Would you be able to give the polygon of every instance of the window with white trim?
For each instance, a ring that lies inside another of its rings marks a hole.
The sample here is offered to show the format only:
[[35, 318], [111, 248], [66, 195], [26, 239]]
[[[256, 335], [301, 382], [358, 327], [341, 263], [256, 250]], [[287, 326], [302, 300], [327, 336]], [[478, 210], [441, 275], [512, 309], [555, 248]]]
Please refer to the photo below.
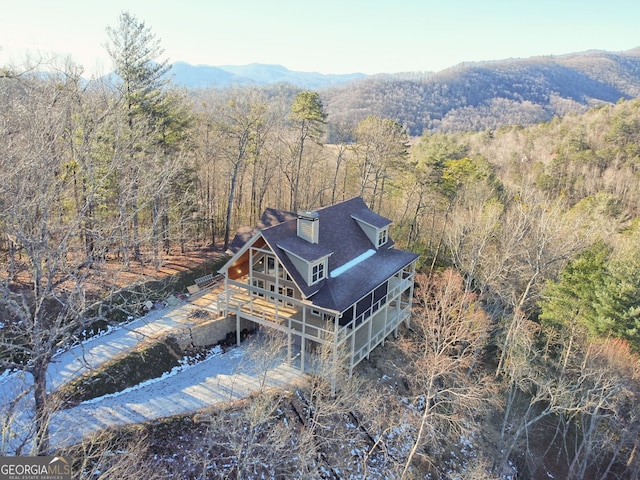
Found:
[[314, 284], [325, 278], [325, 264], [324, 259], [323, 261], [313, 264], [311, 268], [311, 284]]
[[388, 239], [388, 228], [384, 228], [378, 231], [378, 239], [377, 246], [379, 247], [387, 243]]
[[253, 271], [255, 272], [264, 273], [265, 269], [265, 258], [264, 254], [261, 254], [261, 255], [254, 257], [253, 267]]
[[[264, 280], [260, 279], [253, 279], [253, 286], [258, 288], [263, 289], [265, 288], [265, 284]], [[258, 296], [263, 297], [264, 297], [264, 293], [259, 291], [257, 292], [255, 292]]]
[[267, 275], [273, 276], [275, 275], [276, 267], [276, 261], [275, 257], [269, 256], [267, 256], [267, 269], [266, 271]]
[[[293, 288], [289, 287], [284, 287], [280, 286], [279, 288], [278, 286], [278, 293], [287, 297], [293, 298], [294, 296], [294, 292]], [[284, 301], [280, 299], [279, 302], [282, 303], [287, 306], [292, 307], [295, 305], [292, 302], [288, 301]]]
[[278, 277], [284, 280], [288, 281], [292, 281], [292, 279], [282, 265], [283, 264], [278, 263]]
[[328, 314], [315, 309], [311, 309], [311, 315], [321, 318], [326, 321], [329, 320], [331, 320], [333, 318], [332, 316]]

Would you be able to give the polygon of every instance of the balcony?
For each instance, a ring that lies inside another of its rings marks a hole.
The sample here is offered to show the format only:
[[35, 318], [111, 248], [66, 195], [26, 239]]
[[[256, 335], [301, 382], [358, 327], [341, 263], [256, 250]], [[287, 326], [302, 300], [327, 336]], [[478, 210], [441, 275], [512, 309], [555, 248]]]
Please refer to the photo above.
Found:
[[229, 282], [235, 285], [229, 287], [228, 291], [221, 293], [218, 297], [218, 308], [230, 314], [234, 314], [251, 321], [283, 331], [301, 335], [307, 339], [322, 343], [333, 343], [335, 332], [334, 322], [317, 315], [312, 314], [312, 309], [293, 299], [261, 290], [239, 282]]

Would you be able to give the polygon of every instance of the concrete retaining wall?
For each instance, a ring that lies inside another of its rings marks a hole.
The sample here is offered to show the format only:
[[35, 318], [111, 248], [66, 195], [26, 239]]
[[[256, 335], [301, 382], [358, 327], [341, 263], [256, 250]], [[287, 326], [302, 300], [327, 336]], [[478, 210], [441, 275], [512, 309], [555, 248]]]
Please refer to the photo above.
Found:
[[[229, 316], [224, 318], [213, 319], [202, 323], [196, 326], [179, 330], [172, 332], [170, 336], [175, 339], [182, 350], [190, 346], [208, 346], [216, 344], [224, 340], [229, 333], [236, 331], [236, 316]], [[241, 320], [240, 330], [247, 329], [247, 330], [256, 327], [252, 323], [245, 320]]]

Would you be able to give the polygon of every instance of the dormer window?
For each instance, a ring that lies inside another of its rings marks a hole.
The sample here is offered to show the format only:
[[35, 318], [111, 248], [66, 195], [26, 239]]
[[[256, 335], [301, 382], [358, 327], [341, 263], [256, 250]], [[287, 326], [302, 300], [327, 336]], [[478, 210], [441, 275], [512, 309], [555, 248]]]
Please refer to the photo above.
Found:
[[315, 263], [311, 265], [311, 280], [310, 284], [314, 284], [325, 278], [325, 260], [323, 259], [322, 261]]
[[380, 247], [388, 242], [388, 228], [384, 228], [378, 231], [378, 238], [377, 247]]
[[351, 214], [351, 216], [357, 223], [375, 248], [378, 249], [385, 245], [389, 245], [391, 241], [389, 235], [389, 226], [391, 225], [391, 221], [367, 209]]
[[291, 236], [277, 243], [277, 247], [284, 251], [288, 259], [302, 277], [308, 286], [316, 284], [327, 277], [328, 273], [328, 259], [334, 252], [321, 245], [312, 243], [297, 236]]

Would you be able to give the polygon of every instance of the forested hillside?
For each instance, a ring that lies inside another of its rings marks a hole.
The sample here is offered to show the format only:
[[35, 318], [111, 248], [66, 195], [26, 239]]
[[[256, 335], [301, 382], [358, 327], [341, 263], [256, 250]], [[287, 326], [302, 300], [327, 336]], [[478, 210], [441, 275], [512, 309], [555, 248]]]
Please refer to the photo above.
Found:
[[362, 74], [334, 75], [291, 71], [279, 65], [213, 66], [193, 66], [177, 61], [171, 74], [176, 84], [193, 88], [227, 88], [234, 85], [260, 85], [273, 88], [297, 90], [311, 89], [319, 90], [328, 112], [336, 123], [354, 123], [371, 115], [395, 119], [408, 128], [410, 135], [421, 135], [425, 130], [453, 132], [492, 129], [507, 125], [525, 125], [550, 120], [553, 116], [585, 112], [593, 106], [615, 103], [621, 99], [631, 99], [640, 95], [640, 48], [624, 52], [589, 51], [558, 56], [548, 56], [461, 64], [436, 73], [413, 72], [367, 76]]
[[[394, 221], [392, 237], [400, 247], [422, 253], [412, 325], [383, 347], [387, 355], [365, 361], [352, 379], [345, 376], [335, 398], [318, 377], [295, 392], [262, 394], [215, 414], [210, 426], [197, 429], [199, 443], [181, 457], [192, 469], [186, 478], [422, 478], [426, 477], [607, 479], [637, 478], [640, 473], [640, 205], [640, 103], [637, 83], [639, 51], [617, 55], [596, 53], [539, 60], [536, 65], [514, 62], [460, 67], [435, 79], [369, 82], [333, 92], [299, 91], [285, 87], [184, 91], [165, 81], [169, 64], [160, 60], [159, 42], [134, 18], [123, 13], [119, 26], [109, 30], [109, 47], [119, 74], [113, 82], [84, 83], [79, 67], [63, 63], [55, 76], [4, 68], [0, 83], [0, 288], [2, 368], [24, 369], [33, 375], [36, 410], [33, 453], [48, 453], [48, 418], [58, 405], [47, 388], [46, 369], [56, 351], [80, 336], [91, 323], [108, 320], [97, 304], [115, 288], [106, 266], [134, 273], [140, 267], [160, 268], [169, 252], [225, 247], [238, 226], [253, 225], [266, 207], [288, 210], [311, 209], [360, 195], [372, 209]], [[147, 467], [166, 478], [177, 455], [135, 436], [138, 451], [115, 435], [105, 456], [104, 436], [78, 448], [106, 479], [120, 461], [129, 474]], [[283, 409], [304, 399], [295, 429]], [[161, 427], [167, 448], [177, 448], [176, 430]], [[431, 132], [440, 130], [483, 129], [464, 133]], [[405, 122], [421, 135], [412, 137], [401, 122]], [[560, 115], [578, 107], [584, 113]], [[6, 419], [12, 406], [3, 406]]]
[[561, 56], [551, 56], [464, 64], [427, 76], [411, 75], [372, 77], [323, 91], [328, 113], [337, 121], [359, 121], [369, 114], [396, 119], [409, 128], [411, 135], [420, 135], [425, 131], [463, 131], [491, 129], [506, 125], [523, 125], [550, 120], [553, 116], [585, 112], [589, 107], [637, 97], [640, 93], [640, 48], [620, 53], [592, 51]]

